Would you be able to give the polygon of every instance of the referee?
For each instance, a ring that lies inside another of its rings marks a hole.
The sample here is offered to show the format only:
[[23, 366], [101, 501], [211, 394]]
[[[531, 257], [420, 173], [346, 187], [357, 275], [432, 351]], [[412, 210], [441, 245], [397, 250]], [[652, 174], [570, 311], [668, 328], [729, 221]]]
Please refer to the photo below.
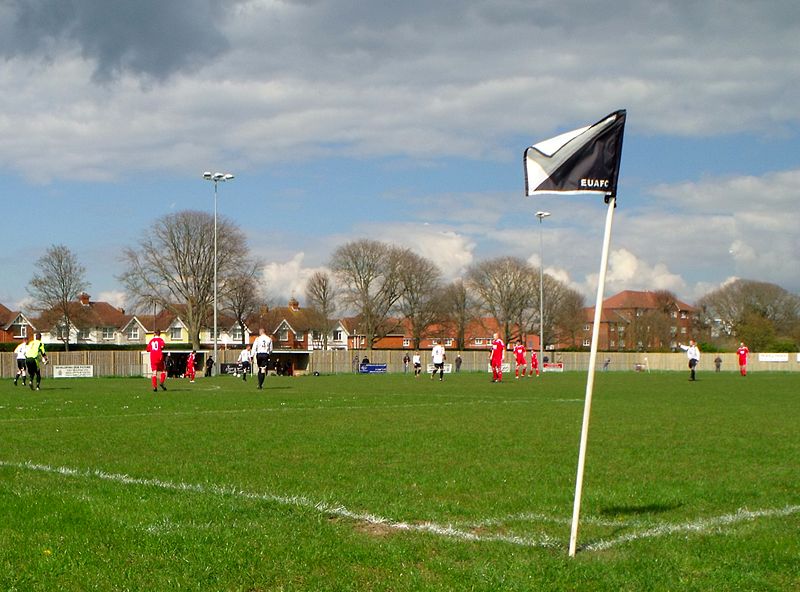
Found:
[[26, 368], [28, 376], [30, 388], [34, 391], [34, 376], [36, 379], [35, 391], [40, 390], [41, 377], [40, 366], [43, 359], [45, 365], [48, 361], [44, 345], [41, 340], [41, 333], [37, 332], [34, 337], [34, 339], [30, 341], [26, 350]]

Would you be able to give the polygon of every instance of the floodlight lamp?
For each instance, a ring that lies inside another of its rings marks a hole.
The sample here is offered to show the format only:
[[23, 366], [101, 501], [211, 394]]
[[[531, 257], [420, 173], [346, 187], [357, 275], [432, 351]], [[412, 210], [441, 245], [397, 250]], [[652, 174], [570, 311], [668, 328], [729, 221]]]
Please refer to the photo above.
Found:
[[222, 179], [226, 181], [234, 179], [234, 175], [229, 173], [226, 173]]
[[207, 180], [211, 180], [212, 178], [212, 173], [208, 171], [207, 171], [203, 173], [203, 178]]
[[214, 173], [212, 177], [213, 180], [215, 181], [219, 181], [224, 180], [224, 175], [221, 173]]
[[535, 215], [536, 215], [536, 217], [540, 219], [540, 221], [544, 218], [549, 216], [552, 214], [549, 212], [541, 211], [537, 211]]

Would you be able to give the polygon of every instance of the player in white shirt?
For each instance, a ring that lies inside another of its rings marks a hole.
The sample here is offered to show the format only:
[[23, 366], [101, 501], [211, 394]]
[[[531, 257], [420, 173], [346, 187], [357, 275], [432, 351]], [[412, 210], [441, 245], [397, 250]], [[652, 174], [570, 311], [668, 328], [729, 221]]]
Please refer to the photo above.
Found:
[[18, 383], [18, 379], [22, 376], [22, 385], [26, 387], [26, 379], [27, 375], [26, 368], [26, 353], [28, 345], [30, 341], [30, 337], [26, 336], [22, 342], [14, 350], [17, 366], [17, 370], [14, 382], [15, 387]]
[[263, 387], [263, 383], [266, 376], [267, 368], [273, 348], [272, 340], [266, 333], [265, 328], [259, 329], [259, 335], [253, 343], [252, 350], [255, 355], [258, 368], [258, 388], [260, 391]]
[[419, 353], [415, 352], [412, 357], [412, 362], [414, 369], [414, 375], [416, 379], [421, 373], [421, 357]]
[[246, 381], [247, 375], [249, 374], [251, 366], [251, 346], [248, 344], [244, 350], [242, 350], [237, 361], [238, 365], [238, 369], [242, 375], [243, 381]]
[[445, 349], [443, 345], [437, 343], [432, 349], [432, 359], [434, 366], [434, 370], [430, 378], [433, 379], [438, 371], [439, 373], [439, 380], [443, 381], [443, 374], [444, 362], [446, 358]]

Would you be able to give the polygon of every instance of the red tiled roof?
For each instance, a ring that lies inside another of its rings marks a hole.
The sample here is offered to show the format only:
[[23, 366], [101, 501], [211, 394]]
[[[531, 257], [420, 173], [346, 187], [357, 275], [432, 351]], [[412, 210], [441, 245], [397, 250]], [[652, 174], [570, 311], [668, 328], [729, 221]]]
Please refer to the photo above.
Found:
[[[603, 305], [604, 310], [609, 309], [656, 309], [660, 308], [659, 296], [656, 292], [648, 291], [641, 291], [625, 290], [604, 300]], [[678, 310], [687, 311], [693, 311], [696, 309], [688, 304], [677, 299], [674, 300]]]

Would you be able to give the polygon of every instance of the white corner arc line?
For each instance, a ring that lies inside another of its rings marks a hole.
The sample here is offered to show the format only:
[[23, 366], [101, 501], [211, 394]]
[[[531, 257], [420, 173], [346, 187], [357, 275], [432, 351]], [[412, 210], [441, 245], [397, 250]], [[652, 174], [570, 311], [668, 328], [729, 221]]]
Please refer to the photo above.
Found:
[[660, 537], [678, 533], [705, 533], [721, 527], [762, 518], [783, 517], [800, 512], [800, 505], [788, 505], [782, 508], [766, 509], [750, 511], [745, 508], [741, 508], [732, 513], [715, 517], [700, 519], [691, 522], [676, 524], [666, 524], [647, 529], [639, 532], [628, 533], [612, 539], [598, 541], [593, 543], [586, 544], [582, 549], [590, 551], [602, 551], [626, 543], [644, 539]]

